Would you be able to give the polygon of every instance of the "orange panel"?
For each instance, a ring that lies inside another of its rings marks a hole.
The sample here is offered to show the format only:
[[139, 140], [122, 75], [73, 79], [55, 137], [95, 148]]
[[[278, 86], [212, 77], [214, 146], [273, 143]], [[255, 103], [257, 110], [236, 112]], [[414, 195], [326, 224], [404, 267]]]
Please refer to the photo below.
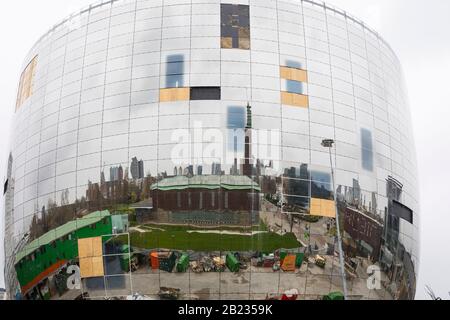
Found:
[[295, 271], [295, 267], [296, 257], [295, 255], [289, 255], [287, 256], [286, 256], [281, 267], [282, 270], [285, 271]]
[[160, 89], [160, 102], [183, 101], [186, 101], [190, 100], [190, 88], [168, 88], [166, 89]]

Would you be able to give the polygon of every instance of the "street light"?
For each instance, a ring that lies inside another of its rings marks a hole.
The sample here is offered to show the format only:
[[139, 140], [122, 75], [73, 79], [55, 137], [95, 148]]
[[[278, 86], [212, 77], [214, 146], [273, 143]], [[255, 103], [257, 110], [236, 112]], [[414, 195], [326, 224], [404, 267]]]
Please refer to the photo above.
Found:
[[324, 147], [329, 149], [330, 164], [331, 170], [332, 181], [333, 189], [333, 196], [335, 204], [335, 209], [336, 223], [338, 242], [339, 255], [340, 265], [340, 270], [343, 284], [343, 288], [345, 300], [347, 300], [347, 290], [345, 270], [343, 253], [339, 221], [339, 217], [337, 205], [335, 184], [334, 173], [332, 158], [332, 153], [331, 151], [335, 142], [334, 140], [330, 139], [324, 139], [321, 144]]

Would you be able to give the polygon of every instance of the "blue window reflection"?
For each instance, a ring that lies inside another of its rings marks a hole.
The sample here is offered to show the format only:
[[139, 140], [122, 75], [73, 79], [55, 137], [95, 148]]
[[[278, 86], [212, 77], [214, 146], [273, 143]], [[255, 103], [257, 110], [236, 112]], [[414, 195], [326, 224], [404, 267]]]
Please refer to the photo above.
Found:
[[245, 128], [246, 110], [244, 107], [236, 107], [232, 106], [228, 107], [227, 114], [228, 142], [229, 149], [235, 152], [240, 152], [244, 150], [245, 133], [244, 128]]
[[302, 65], [301, 62], [293, 60], [286, 60], [286, 66], [292, 68], [302, 69]]
[[290, 80], [285, 80], [286, 82], [286, 91], [292, 93], [303, 94], [303, 83], [298, 81]]
[[333, 191], [331, 178], [331, 174], [329, 173], [317, 171], [311, 171], [311, 197], [315, 198], [333, 200]]
[[362, 162], [362, 168], [365, 170], [369, 171], [373, 171], [373, 151], [372, 132], [369, 130], [365, 129], [361, 129], [361, 140]]
[[227, 127], [230, 129], [244, 129], [245, 127], [245, 114], [246, 116], [245, 108], [241, 107], [228, 107], [227, 122]]
[[184, 86], [184, 55], [168, 55], [166, 63], [166, 88], [179, 88]]

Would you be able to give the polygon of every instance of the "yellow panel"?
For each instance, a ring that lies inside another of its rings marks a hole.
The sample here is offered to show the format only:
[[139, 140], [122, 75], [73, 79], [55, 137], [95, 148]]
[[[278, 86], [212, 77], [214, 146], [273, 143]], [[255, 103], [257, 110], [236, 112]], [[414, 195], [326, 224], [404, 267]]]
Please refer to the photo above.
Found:
[[250, 39], [248, 38], [239, 38], [239, 49], [249, 50], [250, 48]]
[[93, 266], [92, 259], [90, 258], [81, 258], [79, 259], [80, 269], [80, 274], [81, 278], [86, 278], [90, 277], [93, 273]]
[[104, 270], [103, 257], [94, 257], [93, 259], [92, 257], [92, 262], [93, 268], [92, 273], [92, 277], [95, 277], [104, 276]]
[[247, 50], [250, 49], [250, 32], [249, 27], [240, 27], [238, 32], [238, 36], [239, 40], [238, 39], [239, 45], [239, 49], [243, 49]]
[[24, 102], [32, 95], [33, 91], [34, 82], [34, 78], [36, 71], [37, 60], [37, 56], [35, 56], [25, 69], [22, 74], [20, 80], [16, 104], [16, 112]]
[[168, 88], [166, 89], [160, 89], [160, 102], [181, 101], [186, 101], [190, 100], [190, 88]]
[[78, 239], [78, 253], [80, 264], [80, 272], [82, 278], [97, 277], [104, 275], [103, 257], [103, 246], [101, 237], [96, 237], [94, 238]]
[[300, 107], [308, 108], [309, 106], [309, 100], [308, 96], [300, 94], [295, 94], [294, 92], [293, 97], [293, 101], [292, 105]]
[[91, 258], [83, 258], [79, 259], [80, 265], [80, 274], [81, 278], [86, 278], [99, 277], [104, 276], [104, 272], [103, 257], [93, 257]]
[[79, 258], [88, 258], [102, 256], [103, 254], [103, 249], [102, 238], [100, 237], [95, 237], [97, 238], [92, 238], [78, 239], [78, 254]]
[[320, 216], [325, 217], [334, 218], [336, 217], [335, 210], [335, 202], [331, 200], [326, 200], [322, 199], [312, 198], [311, 201], [311, 209], [310, 214], [316, 216]]
[[103, 256], [103, 245], [101, 236], [96, 238], [92, 238], [92, 246], [93, 256], [96, 257]]
[[285, 92], [281, 92], [281, 100], [282, 104], [300, 107], [308, 108], [309, 106], [309, 100], [308, 96], [300, 94]]
[[78, 255], [80, 259], [85, 258], [92, 257], [92, 239], [90, 238], [86, 238], [88, 239], [78, 239]]
[[291, 77], [293, 78], [289, 79], [289, 80], [293, 80], [307, 83], [308, 82], [307, 71], [299, 69], [292, 69]]
[[233, 48], [232, 43], [232, 37], [221, 37], [221, 48], [227, 49], [231, 49]]
[[308, 83], [307, 71], [305, 70], [281, 66], [280, 69], [280, 77], [283, 79], [291, 80]]

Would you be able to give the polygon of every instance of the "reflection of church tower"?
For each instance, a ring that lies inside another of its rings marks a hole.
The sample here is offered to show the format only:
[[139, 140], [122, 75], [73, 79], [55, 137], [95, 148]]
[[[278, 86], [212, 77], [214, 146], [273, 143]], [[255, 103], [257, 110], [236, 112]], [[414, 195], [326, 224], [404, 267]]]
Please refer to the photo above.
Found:
[[248, 103], [247, 108], [247, 121], [245, 129], [245, 157], [242, 171], [243, 175], [251, 177], [253, 175], [252, 168], [252, 163], [251, 159], [252, 151], [251, 147], [252, 143], [252, 113], [250, 103]]

